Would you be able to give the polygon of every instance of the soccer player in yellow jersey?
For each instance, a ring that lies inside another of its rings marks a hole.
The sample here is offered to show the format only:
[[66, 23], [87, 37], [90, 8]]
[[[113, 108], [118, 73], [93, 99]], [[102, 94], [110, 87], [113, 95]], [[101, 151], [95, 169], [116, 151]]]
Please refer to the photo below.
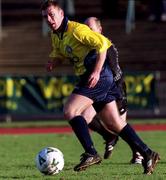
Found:
[[56, 61], [61, 61], [65, 58], [69, 60], [73, 65], [76, 74], [80, 79], [69, 98], [64, 107], [64, 115], [66, 119], [68, 119], [71, 126], [78, 139], [86, 152], [81, 155], [82, 157], [80, 163], [74, 167], [74, 171], [81, 171], [92, 165], [100, 163], [101, 159], [96, 150], [91, 139], [88, 129], [88, 125], [89, 121], [83, 117], [82, 113], [93, 105], [96, 111], [100, 116], [107, 128], [112, 130], [118, 134], [125, 141], [139, 151], [144, 158], [143, 166], [145, 174], [151, 174], [153, 171], [159, 159], [159, 154], [153, 151], [140, 139], [131, 126], [121, 119], [116, 104], [116, 100], [121, 97], [118, 89], [113, 79], [113, 75], [106, 59], [107, 50], [112, 44], [107, 38], [100, 34], [92, 31], [88, 26], [75, 22], [69, 20], [64, 16], [64, 12], [57, 2], [52, 0], [48, 0], [43, 3], [41, 8], [42, 10], [42, 15], [46, 20], [52, 31], [52, 51], [51, 56]]

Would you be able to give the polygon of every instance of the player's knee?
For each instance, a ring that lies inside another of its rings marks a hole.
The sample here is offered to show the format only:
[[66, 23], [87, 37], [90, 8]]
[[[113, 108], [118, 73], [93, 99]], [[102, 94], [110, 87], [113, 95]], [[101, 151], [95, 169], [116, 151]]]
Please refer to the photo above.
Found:
[[70, 120], [74, 117], [74, 114], [70, 111], [69, 111], [66, 109], [64, 109], [64, 113], [63, 111], [64, 117], [65, 119]]
[[65, 107], [63, 111], [63, 112], [65, 119], [70, 120], [74, 118], [74, 117], [78, 115], [76, 109], [67, 107]]

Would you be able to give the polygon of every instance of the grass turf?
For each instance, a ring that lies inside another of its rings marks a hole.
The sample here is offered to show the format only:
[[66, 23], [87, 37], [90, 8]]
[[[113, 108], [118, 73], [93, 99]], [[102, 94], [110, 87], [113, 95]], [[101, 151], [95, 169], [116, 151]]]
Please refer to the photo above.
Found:
[[[129, 164], [131, 156], [131, 152], [129, 148], [126, 143], [121, 140], [118, 141], [118, 143], [114, 149], [112, 158], [108, 160], [103, 160], [100, 165], [95, 165], [89, 168], [85, 171], [77, 173], [73, 171], [73, 167], [79, 162], [79, 155], [84, 151], [73, 134], [62, 134], [24, 135], [19, 136], [17, 135], [0, 135], [0, 143], [1, 147], [0, 154], [0, 179], [10, 179], [8, 180], [18, 179], [35, 180], [33, 179], [46, 180], [52, 179], [67, 180], [102, 180], [109, 180], [113, 179], [119, 180], [124, 179], [122, 180], [148, 179], [159, 180], [166, 179], [166, 172], [165, 168], [166, 162], [166, 158], [165, 154], [166, 144], [165, 138], [166, 136], [166, 132], [159, 132], [154, 131], [150, 132], [139, 132], [139, 134], [150, 147], [160, 153], [161, 159], [153, 175], [149, 176], [142, 174], [143, 170], [142, 166], [138, 165], [133, 165]], [[43, 148], [49, 146], [58, 147], [64, 154], [65, 162], [65, 166], [62, 172], [57, 175], [53, 176], [44, 176], [36, 169], [34, 160], [37, 153]], [[92, 133], [92, 137], [94, 141], [96, 147], [99, 153], [103, 155], [104, 150], [104, 146], [102, 138], [96, 133]]]

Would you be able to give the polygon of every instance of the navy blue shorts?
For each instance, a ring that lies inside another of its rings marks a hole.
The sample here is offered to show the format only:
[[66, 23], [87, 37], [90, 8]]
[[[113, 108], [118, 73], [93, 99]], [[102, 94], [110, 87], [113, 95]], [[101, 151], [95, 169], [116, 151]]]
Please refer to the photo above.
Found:
[[93, 100], [93, 106], [96, 111], [96, 112], [100, 112], [106, 104], [112, 102], [112, 101], [121, 99], [121, 94], [114, 81], [109, 77], [101, 77], [96, 86], [93, 88], [88, 88], [84, 83], [84, 85], [80, 83], [77, 85], [73, 91], [73, 93], [85, 96]]

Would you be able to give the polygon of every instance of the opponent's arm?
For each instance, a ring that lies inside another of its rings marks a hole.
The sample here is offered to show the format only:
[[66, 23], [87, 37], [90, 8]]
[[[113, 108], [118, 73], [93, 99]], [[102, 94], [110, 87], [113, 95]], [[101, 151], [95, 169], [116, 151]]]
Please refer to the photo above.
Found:
[[119, 56], [118, 51], [114, 44], [112, 44], [112, 45], [108, 50], [108, 54], [110, 62], [110, 65], [113, 61], [114, 62], [118, 63], [118, 60]]
[[119, 65], [118, 51], [116, 47], [114, 46], [116, 45], [112, 45], [108, 50], [107, 53], [109, 61], [110, 66], [114, 76], [114, 80], [117, 81], [121, 78], [122, 74], [122, 71]]

